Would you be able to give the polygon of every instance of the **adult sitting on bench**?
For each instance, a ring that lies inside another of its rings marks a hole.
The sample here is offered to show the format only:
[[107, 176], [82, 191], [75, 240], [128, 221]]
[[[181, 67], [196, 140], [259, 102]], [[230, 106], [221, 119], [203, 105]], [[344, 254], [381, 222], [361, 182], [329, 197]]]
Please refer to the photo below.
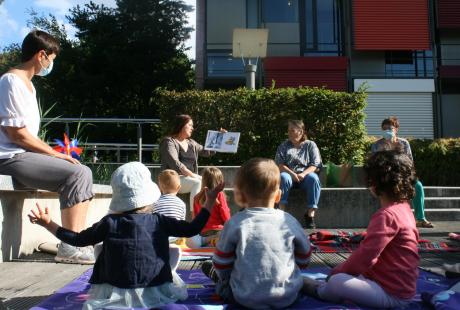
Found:
[[307, 228], [315, 229], [316, 227], [314, 220], [315, 212], [318, 207], [321, 189], [320, 181], [317, 173], [322, 166], [321, 156], [318, 148], [314, 142], [308, 139], [303, 121], [299, 120], [290, 120], [288, 123], [288, 140], [279, 145], [275, 157], [275, 161], [278, 165], [281, 172], [281, 180], [280, 187], [282, 191], [282, 195], [279, 206], [284, 210], [288, 202], [289, 191], [293, 187], [298, 187], [307, 193], [307, 211], [304, 216]]
[[[36, 92], [31, 80], [36, 75], [45, 77], [51, 70], [55, 59], [59, 51], [59, 42], [48, 33], [34, 29], [25, 38], [22, 44], [22, 62], [0, 77], [0, 174], [12, 176], [16, 182], [27, 188], [34, 188], [56, 192], [60, 195], [61, 216], [62, 226], [75, 232], [79, 232], [85, 228], [89, 201], [93, 198], [92, 185], [92, 171], [70, 156], [57, 152], [38, 137], [40, 118]], [[93, 264], [94, 260], [93, 248], [79, 248], [71, 246], [65, 243], [60, 243], [55, 261], [66, 263]]]

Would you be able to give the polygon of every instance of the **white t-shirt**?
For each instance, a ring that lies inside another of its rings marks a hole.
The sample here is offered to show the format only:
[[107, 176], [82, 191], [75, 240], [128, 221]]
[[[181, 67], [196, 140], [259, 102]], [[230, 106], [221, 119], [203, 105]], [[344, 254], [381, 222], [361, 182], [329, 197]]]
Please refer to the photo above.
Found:
[[40, 117], [36, 93], [34, 86], [32, 85], [33, 91], [31, 92], [21, 78], [15, 74], [11, 73], [6, 73], [0, 77], [0, 159], [10, 158], [19, 153], [26, 151], [9, 139], [4, 127], [26, 127], [30, 134], [37, 137], [40, 125]]

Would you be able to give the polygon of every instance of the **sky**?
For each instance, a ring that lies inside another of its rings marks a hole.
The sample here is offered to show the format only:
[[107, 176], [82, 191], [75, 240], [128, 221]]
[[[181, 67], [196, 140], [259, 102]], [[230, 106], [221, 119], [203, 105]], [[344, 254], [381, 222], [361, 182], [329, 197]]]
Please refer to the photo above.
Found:
[[[75, 31], [65, 18], [70, 8], [90, 2], [90, 0], [4, 0], [3, 2], [0, 0], [0, 33], [0, 50], [12, 43], [16, 43], [20, 44], [25, 36], [30, 30], [26, 24], [29, 17], [28, 11], [31, 9], [35, 10], [37, 13], [47, 15], [50, 13], [56, 17], [60, 24], [64, 24], [68, 34], [73, 37]], [[195, 59], [195, 32], [193, 32], [190, 39], [184, 44], [190, 48], [187, 53], [190, 59]], [[196, 15], [195, 12], [196, 0], [182, 0], [186, 3], [193, 6], [193, 11], [188, 16], [189, 25], [195, 28]], [[93, 0], [93, 2], [100, 4], [102, 3], [107, 6], [115, 6], [115, 0]]]

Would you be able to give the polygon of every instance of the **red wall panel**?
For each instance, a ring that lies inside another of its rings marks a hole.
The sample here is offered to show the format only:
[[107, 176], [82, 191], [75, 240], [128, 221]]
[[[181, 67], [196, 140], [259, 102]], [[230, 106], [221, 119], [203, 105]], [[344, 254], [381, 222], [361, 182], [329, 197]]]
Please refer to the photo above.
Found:
[[438, 15], [438, 28], [460, 28], [460, 0], [437, 0], [438, 9], [437, 7]]
[[323, 87], [338, 91], [347, 91], [347, 74], [348, 62], [346, 57], [269, 57], [264, 60], [265, 86], [270, 87], [275, 80], [275, 87], [297, 87], [302, 86]]
[[428, 0], [353, 0], [353, 7], [354, 39], [354, 46], [356, 50], [430, 50], [430, 45], [428, 4]]

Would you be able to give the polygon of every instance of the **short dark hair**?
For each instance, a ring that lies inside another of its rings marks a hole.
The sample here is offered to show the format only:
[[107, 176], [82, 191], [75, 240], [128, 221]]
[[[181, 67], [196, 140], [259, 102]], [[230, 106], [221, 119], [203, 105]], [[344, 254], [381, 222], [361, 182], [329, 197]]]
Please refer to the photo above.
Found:
[[371, 154], [365, 163], [364, 168], [366, 175], [367, 184], [369, 187], [373, 187], [377, 196], [384, 194], [393, 201], [398, 202], [410, 201], [415, 196], [415, 189], [416, 177], [413, 162], [407, 155], [398, 150], [385, 150]]
[[172, 130], [169, 134], [173, 137], [179, 134], [183, 128], [188, 122], [192, 120], [192, 118], [190, 115], [184, 114], [180, 114], [182, 115], [176, 115], [173, 126]]
[[43, 49], [48, 55], [53, 54], [58, 54], [60, 50], [60, 46], [58, 40], [51, 35], [46, 32], [40, 30], [34, 29], [25, 37], [22, 43], [21, 58], [21, 62], [26, 62], [30, 60], [37, 53]]
[[381, 124], [381, 126], [382, 130], [385, 125], [389, 125], [395, 128], [399, 128], [400, 125], [399, 122], [398, 118], [395, 116], [390, 116], [390, 117], [383, 120]]

